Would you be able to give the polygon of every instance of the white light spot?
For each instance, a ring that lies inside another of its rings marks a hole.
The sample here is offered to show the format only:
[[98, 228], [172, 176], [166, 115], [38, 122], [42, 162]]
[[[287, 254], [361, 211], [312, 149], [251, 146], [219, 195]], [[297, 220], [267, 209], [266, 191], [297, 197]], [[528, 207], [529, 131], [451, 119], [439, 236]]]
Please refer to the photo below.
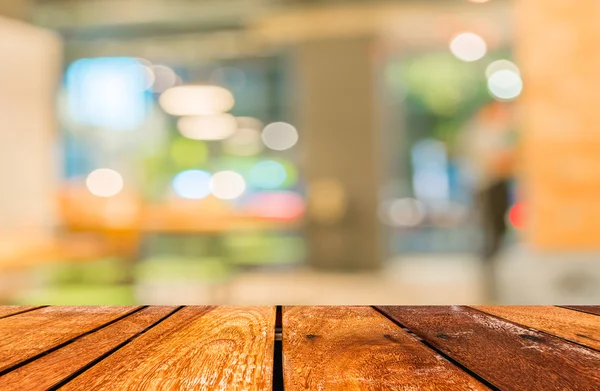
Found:
[[425, 208], [423, 203], [418, 200], [410, 198], [401, 198], [382, 204], [380, 211], [380, 216], [385, 223], [391, 226], [398, 227], [411, 227], [416, 226], [423, 222], [425, 215]]
[[246, 188], [246, 184], [244, 178], [239, 174], [233, 171], [222, 171], [213, 175], [210, 182], [210, 188], [214, 196], [220, 199], [229, 200], [240, 197], [244, 192]]
[[519, 74], [511, 70], [504, 69], [496, 72], [491, 75], [488, 80], [488, 88], [491, 94], [496, 98], [500, 100], [513, 100], [521, 94], [523, 87], [523, 83]]
[[153, 74], [154, 79], [151, 86], [152, 92], [157, 93], [161, 93], [169, 88], [173, 87], [176, 84], [177, 76], [174, 71], [170, 68], [166, 66], [160, 65], [155, 65], [150, 68]]
[[458, 59], [469, 62], [478, 60], [485, 56], [487, 49], [486, 42], [479, 35], [472, 33], [462, 33], [455, 36], [450, 43], [450, 50]]
[[512, 62], [508, 60], [497, 60], [488, 65], [485, 72], [488, 79], [496, 72], [502, 70], [509, 70], [514, 72], [520, 75], [520, 70], [518, 66]]
[[221, 140], [226, 138], [233, 134], [237, 127], [237, 121], [231, 114], [219, 114], [218, 115], [196, 116], [183, 117], [178, 120], [178, 129], [183, 136], [191, 139], [202, 140]]
[[167, 90], [160, 96], [159, 101], [162, 108], [168, 113], [172, 115], [182, 116], [201, 115], [212, 115], [222, 113], [230, 110], [234, 105], [234, 97], [229, 91], [221, 87], [206, 85], [185, 85], [171, 88]]
[[121, 175], [117, 172], [111, 169], [97, 169], [89, 174], [86, 180], [86, 185], [90, 193], [99, 197], [111, 197], [117, 195], [123, 188], [124, 183]]
[[276, 122], [268, 125], [264, 128], [261, 136], [264, 144], [271, 149], [280, 151], [289, 149], [297, 143], [298, 139], [298, 132], [292, 125], [282, 122]]

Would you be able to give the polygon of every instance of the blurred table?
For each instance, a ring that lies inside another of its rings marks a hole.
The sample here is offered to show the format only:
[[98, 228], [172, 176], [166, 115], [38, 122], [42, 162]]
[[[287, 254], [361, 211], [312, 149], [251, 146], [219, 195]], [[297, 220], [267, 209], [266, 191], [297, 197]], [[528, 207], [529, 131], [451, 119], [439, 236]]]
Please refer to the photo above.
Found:
[[25, 292], [30, 292], [43, 286], [40, 272], [47, 272], [51, 269], [67, 264], [72, 267], [83, 267], [103, 259], [121, 255], [119, 249], [110, 246], [104, 238], [94, 234], [74, 233], [55, 235], [22, 234], [7, 236], [0, 236], [0, 303], [21, 303], [14, 298]]
[[0, 270], [7, 270], [20, 269], [59, 260], [68, 261], [85, 261], [94, 259], [105, 256], [114, 255], [114, 251], [109, 248], [104, 240], [96, 235], [78, 234], [70, 234], [59, 237], [49, 235], [45, 236], [16, 235], [9, 237], [0, 237]]
[[339, 390], [564, 390], [599, 390], [600, 379], [600, 307], [296, 307], [25, 307], [0, 307], [0, 390], [40, 390], [44, 389], [101, 390], [272, 390]]

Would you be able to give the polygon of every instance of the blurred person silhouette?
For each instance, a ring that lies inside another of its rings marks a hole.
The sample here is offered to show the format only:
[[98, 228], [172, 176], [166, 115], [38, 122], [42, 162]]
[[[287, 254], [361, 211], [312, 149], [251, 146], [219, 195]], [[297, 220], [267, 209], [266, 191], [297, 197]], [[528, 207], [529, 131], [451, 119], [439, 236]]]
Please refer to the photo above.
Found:
[[516, 145], [516, 133], [513, 127], [512, 105], [506, 102], [499, 102], [495, 101], [482, 107], [467, 125], [461, 137], [461, 142], [467, 165], [466, 169], [474, 194], [475, 202], [483, 235], [483, 239], [479, 255], [483, 263], [484, 283], [488, 302], [498, 302], [498, 295], [496, 272], [496, 263], [507, 229], [506, 216], [510, 207], [510, 182], [513, 176]]

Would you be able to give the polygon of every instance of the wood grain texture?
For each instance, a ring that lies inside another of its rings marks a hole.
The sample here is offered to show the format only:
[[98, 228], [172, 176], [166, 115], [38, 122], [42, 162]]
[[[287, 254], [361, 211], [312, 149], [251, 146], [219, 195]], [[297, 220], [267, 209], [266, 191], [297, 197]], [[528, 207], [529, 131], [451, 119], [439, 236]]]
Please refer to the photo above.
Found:
[[0, 306], [0, 318], [2, 318], [10, 316], [17, 314], [35, 309], [41, 307], [31, 306]]
[[21, 362], [33, 357], [120, 317], [133, 311], [138, 307], [46, 307], [7, 318], [0, 319], [0, 371], [3, 371]]
[[224, 307], [185, 307], [65, 385], [61, 390], [129, 390], [271, 390], [272, 383], [275, 307]]
[[590, 349], [495, 318], [470, 308], [454, 306], [452, 307], [378, 307], [383, 311], [432, 345], [503, 391], [519, 390], [536, 391], [558, 390], [581, 391], [597, 391], [600, 384], [600, 353]]
[[326, 390], [330, 391], [369, 390], [488, 390], [485, 386], [443, 358], [370, 307], [285, 307], [283, 311], [283, 361], [285, 391], [308, 390]]
[[600, 306], [560, 306], [562, 307], [578, 311], [589, 313], [589, 314], [600, 315]]
[[57, 384], [104, 354], [117, 347], [122, 343], [166, 316], [176, 309], [176, 307], [149, 307], [134, 313], [96, 332], [84, 336], [67, 345], [0, 377], [0, 390], [7, 391], [19, 391], [26, 390], [30, 391], [45, 390]]
[[475, 306], [476, 309], [511, 321], [529, 327], [585, 345], [595, 349], [600, 350], [600, 317], [585, 313], [557, 307], [549, 306]]

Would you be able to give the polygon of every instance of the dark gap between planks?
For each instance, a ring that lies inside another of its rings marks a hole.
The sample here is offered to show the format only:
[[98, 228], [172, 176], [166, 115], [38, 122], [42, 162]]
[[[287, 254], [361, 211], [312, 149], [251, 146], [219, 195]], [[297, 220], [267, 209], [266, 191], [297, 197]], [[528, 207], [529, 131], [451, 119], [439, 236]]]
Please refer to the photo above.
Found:
[[274, 334], [274, 348], [273, 371], [273, 378], [272, 391], [284, 391], [283, 357], [282, 350], [282, 306], [276, 306], [276, 318]]
[[558, 305], [557, 307], [570, 310], [577, 312], [580, 312], [592, 315], [599, 316], [600, 316], [600, 306], [596, 306], [588, 305], [580, 306], [562, 305]]
[[29, 312], [47, 307], [49, 306], [46, 305], [42, 306], [38, 306], [33, 308], [27, 309], [17, 312], [2, 316], [0, 316], [0, 319], [2, 319]]
[[96, 332], [117, 322], [149, 306], [143, 306], [138, 308], [137, 308], [106, 323], [93, 329], [79, 335], [71, 339], [57, 345], [47, 350], [27, 359], [16, 364], [4, 370], [0, 371], [0, 376], [1, 376], [12, 371], [30, 363], [42, 357], [55, 351], [72, 343], [81, 338]]
[[47, 391], [55, 391], [86, 371], [91, 368], [98, 363], [126, 345], [141, 335], [152, 329], [183, 308], [183, 306], [180, 306], [144, 329], [140, 331], [131, 337], [127, 339], [112, 349], [106, 352], [76, 371], [70, 375], [66, 377], [55, 385], [49, 388]]
[[456, 366], [460, 369], [479, 381], [483, 384], [489, 388], [494, 391], [503, 391], [491, 383], [450, 356], [444, 352], [440, 350], [428, 342], [421, 338], [415, 333], [382, 310], [376, 306], [372, 306], [373, 309], [379, 313], [399, 327], [408, 332], [411, 336], [416, 337], [416, 340], [420, 342]]
[[597, 349], [570, 339], [541, 330], [536, 329], [530, 326], [519, 323], [502, 317], [494, 314], [491, 314], [473, 307], [468, 306], [466, 307], [470, 310], [476, 311], [487, 316], [495, 318], [500, 320], [529, 330], [538, 333], [548, 336], [552, 338], [557, 338], [568, 343], [577, 345], [583, 348], [588, 349], [595, 351], [600, 351]]

